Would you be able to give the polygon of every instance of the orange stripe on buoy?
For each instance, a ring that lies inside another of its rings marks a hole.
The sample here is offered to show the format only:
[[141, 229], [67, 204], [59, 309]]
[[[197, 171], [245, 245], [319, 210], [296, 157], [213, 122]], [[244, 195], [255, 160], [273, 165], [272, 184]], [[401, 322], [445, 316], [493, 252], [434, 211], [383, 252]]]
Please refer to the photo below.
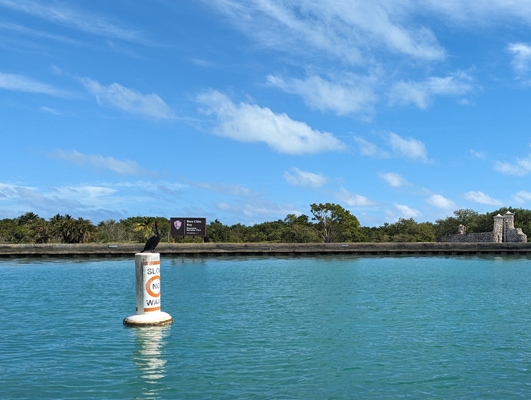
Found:
[[141, 264], [145, 266], [146, 265], [160, 265], [160, 260], [158, 261], [145, 261]]
[[[159, 293], [156, 293], [152, 291], [151, 286], [152, 282], [156, 280], [158, 280], [160, 281], [160, 277], [159, 275], [155, 275], [148, 280], [146, 284], [146, 290], [151, 297], [155, 297], [155, 298], [160, 296], [160, 287], [159, 289]], [[160, 282], [159, 283], [160, 286]]]
[[144, 312], [159, 311], [160, 311], [161, 307], [159, 306], [160, 307], [144, 308]]

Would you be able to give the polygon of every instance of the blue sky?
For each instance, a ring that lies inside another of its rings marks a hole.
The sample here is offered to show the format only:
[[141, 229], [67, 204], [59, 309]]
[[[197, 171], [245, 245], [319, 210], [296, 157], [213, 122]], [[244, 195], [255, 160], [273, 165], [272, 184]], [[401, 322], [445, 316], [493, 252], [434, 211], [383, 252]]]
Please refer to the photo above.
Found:
[[285, 218], [289, 214], [310, 214], [310, 203], [336, 203], [351, 211], [364, 226], [377, 226], [403, 218], [434, 222], [464, 207], [483, 213], [505, 206], [531, 208], [531, 110], [531, 3], [527, 0], [400, 0], [274, 1], [264, 0], [144, 1], [116, 0], [58, 1], [0, 0], [0, 128], [2, 155], [0, 159], [0, 218], [13, 218], [31, 210], [46, 219], [58, 213], [99, 221], [133, 216], [198, 217], [248, 225]]

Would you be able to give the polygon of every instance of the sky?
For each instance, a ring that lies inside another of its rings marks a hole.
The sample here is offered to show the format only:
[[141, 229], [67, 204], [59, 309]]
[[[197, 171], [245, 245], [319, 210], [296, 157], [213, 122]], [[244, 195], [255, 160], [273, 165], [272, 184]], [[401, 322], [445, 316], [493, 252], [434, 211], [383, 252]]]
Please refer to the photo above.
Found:
[[31, 211], [47, 219], [59, 213], [89, 219], [94, 223], [137, 216], [202, 217], [227, 224], [252, 225], [310, 212], [312, 203], [336, 203], [350, 211], [365, 226], [379, 226], [406, 218], [431, 222], [451, 216], [457, 209], [471, 209], [483, 214], [502, 207], [531, 208], [531, 2], [527, 0], [297, 0], [150, 0], [86, 0], [66, 1], [0, 0], [0, 218], [14, 218]]

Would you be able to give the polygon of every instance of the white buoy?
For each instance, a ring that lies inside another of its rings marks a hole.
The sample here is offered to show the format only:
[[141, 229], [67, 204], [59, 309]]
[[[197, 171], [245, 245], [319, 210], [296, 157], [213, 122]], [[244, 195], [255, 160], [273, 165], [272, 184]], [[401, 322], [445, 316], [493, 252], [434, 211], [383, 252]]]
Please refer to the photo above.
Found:
[[161, 286], [160, 271], [160, 253], [136, 253], [135, 258], [136, 288], [136, 314], [130, 316], [124, 319], [123, 324], [131, 326], [159, 326], [173, 323], [173, 318], [167, 313], [161, 311], [161, 299], [160, 290]]

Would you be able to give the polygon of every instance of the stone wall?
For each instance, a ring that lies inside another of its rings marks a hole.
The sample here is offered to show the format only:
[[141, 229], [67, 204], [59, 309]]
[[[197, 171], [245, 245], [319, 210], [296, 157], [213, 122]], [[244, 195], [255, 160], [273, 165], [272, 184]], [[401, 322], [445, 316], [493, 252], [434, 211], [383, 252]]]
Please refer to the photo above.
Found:
[[447, 237], [445, 241], [450, 242], [457, 242], [461, 243], [466, 242], [478, 242], [487, 243], [494, 242], [494, 236], [492, 232], [484, 232], [480, 233], [458, 234], [451, 235]]
[[492, 232], [472, 233], [466, 233], [466, 227], [460, 225], [458, 229], [458, 234], [450, 235], [443, 240], [447, 242], [481, 242], [485, 243], [492, 242], [496, 243], [509, 242], [518, 243], [527, 242], [527, 235], [523, 233], [522, 228], [514, 228], [514, 214], [508, 211], [503, 217], [499, 214], [493, 217], [494, 220]]
[[507, 233], [506, 242], [527, 242], [527, 235], [523, 233], [522, 229], [520, 228], [515, 228], [517, 229], [513, 229], [508, 232]]

